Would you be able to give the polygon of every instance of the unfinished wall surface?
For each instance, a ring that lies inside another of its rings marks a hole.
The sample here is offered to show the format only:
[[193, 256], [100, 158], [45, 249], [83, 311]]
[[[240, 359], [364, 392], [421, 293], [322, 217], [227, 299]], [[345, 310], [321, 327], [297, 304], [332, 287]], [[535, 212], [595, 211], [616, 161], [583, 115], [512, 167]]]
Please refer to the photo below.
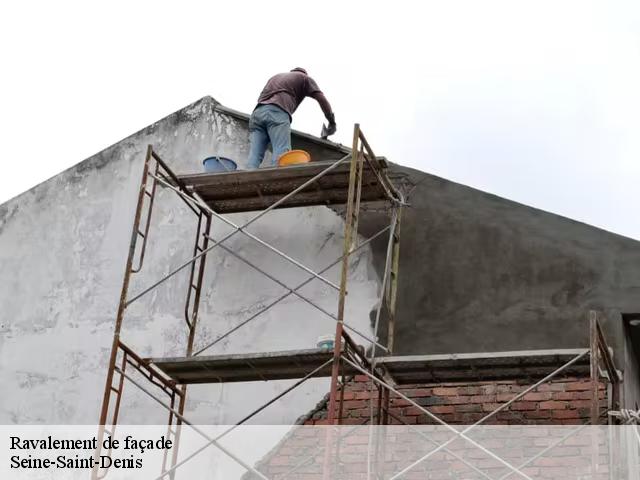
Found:
[[[605, 327], [608, 340], [616, 350], [616, 357], [622, 362], [623, 331], [620, 313], [640, 311], [640, 243], [582, 223], [520, 204], [409, 168], [393, 166], [394, 174], [403, 177], [410, 206], [403, 212], [396, 340], [396, 354], [427, 354], [588, 347], [588, 309], [603, 310], [607, 318]], [[363, 232], [373, 231], [383, 223], [370, 214], [368, 223], [361, 222]], [[376, 268], [382, 269], [385, 244], [375, 244]]]
[[[248, 155], [248, 133], [245, 118], [223, 109], [211, 98], [204, 98], [0, 206], [0, 423], [97, 423], [140, 179], [148, 143], [179, 173], [200, 172], [202, 158], [217, 154], [235, 159], [242, 165]], [[197, 346], [203, 346], [281, 294], [284, 289], [217, 248], [208, 256]], [[183, 354], [187, 335], [183, 315], [188, 273], [187, 269], [131, 306], [125, 320], [121, 339], [143, 356], [173, 356]], [[275, 211], [250, 227], [252, 232], [318, 271], [341, 256], [343, 221], [335, 212], [323, 207]], [[319, 335], [334, 332], [334, 322], [294, 296], [288, 299], [207, 352], [211, 354], [313, 348]], [[191, 257], [195, 235], [195, 222], [185, 205], [168, 189], [160, 189], [155, 203], [149, 244], [142, 272], [135, 275], [130, 289], [131, 297]], [[194, 422], [233, 423], [284, 389], [291, 381], [255, 384], [189, 387], [188, 413]], [[375, 302], [378, 285], [369, 250], [363, 249], [353, 262], [348, 313], [354, 325], [368, 332], [368, 314]], [[312, 408], [327, 389], [328, 379], [313, 380], [256, 418], [257, 423], [292, 423], [300, 412]], [[309, 274], [287, 263], [245, 237], [236, 234], [227, 244], [289, 285], [301, 283]], [[129, 383], [125, 394], [121, 423], [165, 423], [165, 414]], [[318, 159], [337, 159], [345, 154], [332, 145], [294, 134], [294, 144], [309, 151]], [[314, 281], [300, 291], [330, 311], [336, 311], [337, 295], [321, 282]], [[212, 229], [216, 239], [230, 230], [217, 222]], [[251, 213], [228, 216], [237, 223], [247, 220]], [[326, 275], [336, 283], [340, 274], [337, 266]]]
[[[94, 423], [97, 419], [144, 155], [148, 143], [179, 173], [200, 172], [202, 159], [211, 155], [229, 156], [243, 165], [249, 152], [246, 116], [221, 107], [208, 96], [0, 206], [0, 385], [0, 423]], [[396, 354], [426, 354], [587, 347], [587, 309], [600, 308], [608, 314], [607, 334], [621, 363], [622, 325], [619, 313], [640, 311], [640, 247], [638, 242], [408, 168], [393, 166], [411, 203], [403, 216]], [[208, 256], [197, 348], [216, 338], [282, 293], [283, 289], [218, 249]], [[318, 270], [341, 255], [343, 222], [337, 211], [322, 207], [275, 211], [254, 225], [252, 232]], [[180, 356], [186, 342], [183, 315], [187, 278], [186, 270], [131, 307], [121, 338], [144, 356]], [[209, 354], [311, 348], [319, 335], [333, 332], [333, 322], [300, 300], [289, 299], [211, 349]], [[171, 192], [161, 189], [154, 210], [152, 236], [143, 271], [134, 278], [130, 291], [133, 295], [191, 257], [195, 225], [185, 206]], [[290, 382], [189, 387], [188, 413], [195, 422], [232, 423], [284, 389]], [[369, 332], [384, 262], [385, 241], [381, 240], [352, 260], [346, 320], [358, 329]], [[263, 423], [290, 423], [314, 406], [327, 390], [326, 378], [310, 382], [255, 419]], [[305, 280], [308, 276], [238, 234], [228, 242], [244, 255], [291, 285]], [[121, 421], [133, 423], [164, 423], [165, 415], [129, 385]], [[294, 135], [293, 146], [310, 151], [316, 160], [341, 158], [345, 150], [303, 135]], [[333, 312], [338, 297], [320, 282], [313, 282], [301, 292]], [[388, 220], [373, 209], [361, 216], [360, 233], [367, 237]], [[229, 230], [217, 222], [212, 230], [217, 239]], [[237, 224], [251, 217], [248, 213], [229, 216]], [[328, 276], [338, 281], [337, 267]]]

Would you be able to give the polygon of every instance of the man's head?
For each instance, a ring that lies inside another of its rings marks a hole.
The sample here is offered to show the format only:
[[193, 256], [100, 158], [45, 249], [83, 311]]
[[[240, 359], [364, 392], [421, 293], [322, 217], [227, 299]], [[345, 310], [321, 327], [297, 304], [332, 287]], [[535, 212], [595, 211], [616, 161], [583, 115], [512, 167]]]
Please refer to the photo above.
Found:
[[293, 69], [292, 68], [291, 72], [300, 72], [306, 75], [307, 75], [307, 71], [303, 68], [299, 67], [297, 67]]

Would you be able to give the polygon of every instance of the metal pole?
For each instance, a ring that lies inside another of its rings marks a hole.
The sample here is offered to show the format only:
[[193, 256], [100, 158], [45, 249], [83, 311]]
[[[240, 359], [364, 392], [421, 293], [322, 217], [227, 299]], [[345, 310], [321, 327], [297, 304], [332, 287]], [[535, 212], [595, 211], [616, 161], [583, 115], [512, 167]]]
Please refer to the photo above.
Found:
[[[359, 134], [359, 124], [355, 124], [352, 149], [345, 223], [343, 252], [338, 310], [338, 319], [334, 339], [334, 348], [327, 418], [328, 425], [332, 428], [335, 422], [337, 388], [339, 371], [342, 354], [342, 334], [344, 327], [344, 315], [347, 279], [348, 275], [348, 253], [352, 247], [352, 230], [357, 214], [354, 210], [357, 185], [356, 181], [359, 158], [358, 148]], [[330, 427], [326, 432], [323, 472], [324, 480], [330, 479], [329, 466], [331, 446], [333, 433]]]
[[[138, 199], [135, 213], [127, 259], [115, 325], [106, 381], [101, 410], [98, 437], [98, 447], [100, 450], [104, 438], [104, 430], [107, 420], [111, 391], [116, 364], [121, 327], [123, 322], [129, 285], [135, 253], [136, 244], [146, 188], [146, 181], [152, 154], [152, 146], [148, 145], [141, 178], [138, 195]], [[92, 479], [98, 478], [98, 472], [94, 469], [92, 472]], [[95, 455], [99, 455], [99, 450], [97, 450]]]
[[[147, 208], [147, 213], [144, 232], [138, 230], [137, 234], [143, 238], [138, 265], [136, 268], [132, 267], [132, 273], [138, 273], [142, 269], [148, 240], [155, 197], [157, 187], [157, 183], [154, 179], [150, 194], [146, 189], [146, 178], [144, 177], [145, 194], [149, 196], [149, 204]], [[156, 162], [155, 172], [158, 173], [159, 168], [159, 164]]]
[[396, 227], [393, 233], [393, 245], [389, 292], [387, 306], [388, 304], [389, 314], [387, 344], [390, 353], [393, 352], [393, 348], [395, 340], [395, 335], [396, 313], [398, 285], [399, 278], [400, 244], [400, 239], [401, 217], [402, 212], [401, 207], [397, 207], [397, 212]]
[[593, 310], [589, 312], [590, 350], [590, 365], [591, 397], [591, 424], [596, 426], [599, 422], [599, 382], [598, 359], [597, 319], [597, 313]]
[[[385, 260], [385, 265], [380, 293], [380, 297], [377, 309], [376, 310], [376, 315], [374, 325], [374, 338], [378, 339], [378, 332], [382, 308], [385, 301], [385, 294], [387, 287], [387, 283], [391, 268], [395, 232], [398, 220], [398, 212], [397, 208], [393, 208], [392, 217], [390, 226], [389, 237], [387, 247], [387, 252]], [[373, 347], [371, 353], [371, 358], [372, 364], [376, 354], [375, 346]]]
[[360, 130], [359, 137], [366, 151], [366, 154], [371, 158], [367, 158], [367, 161], [376, 177], [383, 188], [389, 200], [404, 203], [401, 193], [397, 191], [386, 175], [386, 174], [383, 175], [378, 166], [378, 161], [363, 133]]
[[[195, 425], [190, 422], [182, 415], [177, 411], [171, 408], [166, 405], [154, 395], [122, 371], [122, 373], [125, 377], [142, 391], [152, 398], [164, 408], [175, 415], [181, 422], [189, 426], [200, 435], [227, 455], [246, 469], [257, 475], [264, 480], [270, 480], [260, 472], [244, 462], [238, 457], [218, 443], [217, 440], [212, 438], [201, 430]], [[163, 478], [175, 470], [174, 468], [163, 473], [159, 478]]]
[[[233, 426], [223, 432], [213, 440], [219, 440], [226, 435], [256, 415], [291, 391], [293, 390], [312, 377], [332, 362], [334, 360], [330, 359], [298, 381], [293, 385], [282, 392], [241, 420]], [[155, 480], [161, 480], [165, 476], [178, 468], [207, 448], [214, 442], [211, 441], [200, 448], [165, 472]]]
[[[192, 269], [189, 282], [186, 309], [187, 314], [192, 291], [195, 287], [194, 303], [190, 322], [187, 318], [187, 323], [189, 327], [189, 334], [187, 343], [186, 354], [187, 358], [192, 355], [199, 310], [200, 299], [205, 270], [206, 255], [203, 255], [200, 260], [197, 271], [197, 278], [195, 286], [193, 284], [193, 279], [196, 268], [196, 264], [192, 263]], [[203, 215], [206, 217], [204, 229], [202, 251], [206, 251], [208, 246], [208, 238], [211, 228], [212, 219], [210, 214], [204, 212], [199, 216], [194, 253], [198, 249], [200, 242], [200, 234]], [[176, 464], [177, 460], [182, 428], [182, 421], [178, 418], [176, 425], [175, 441], [172, 462], [172, 467]], [[183, 416], [186, 407], [187, 391], [187, 386], [183, 385], [181, 389], [182, 393], [179, 399], [178, 412]], [[175, 475], [171, 474], [171, 480], [173, 479]]]
[[[598, 348], [597, 325], [597, 313], [592, 310], [589, 313], [589, 327], [590, 349], [590, 372], [591, 394], [591, 421], [592, 429], [599, 424], [599, 370], [598, 357], [599, 353]], [[591, 430], [591, 474], [595, 479], [598, 469], [598, 442], [597, 433]]]
[[336, 391], [338, 380], [340, 358], [342, 349], [342, 333], [344, 326], [344, 315], [346, 291], [348, 274], [348, 254], [351, 249], [351, 245], [352, 227], [354, 223], [354, 219], [357, 214], [354, 210], [354, 204], [357, 185], [356, 184], [356, 175], [358, 167], [359, 157], [358, 153], [359, 129], [359, 124], [355, 124], [354, 129], [352, 153], [349, 181], [348, 197], [345, 223], [343, 255], [340, 288], [338, 307], [338, 320], [336, 326], [334, 341], [334, 361], [332, 370], [329, 407], [328, 416], [328, 423], [333, 426], [335, 419], [336, 397]]

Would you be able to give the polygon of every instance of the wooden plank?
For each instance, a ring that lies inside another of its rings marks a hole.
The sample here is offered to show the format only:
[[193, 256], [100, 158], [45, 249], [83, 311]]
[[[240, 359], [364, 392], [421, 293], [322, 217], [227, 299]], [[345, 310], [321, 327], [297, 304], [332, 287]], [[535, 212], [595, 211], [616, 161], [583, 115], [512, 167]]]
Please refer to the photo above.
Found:
[[[304, 183], [309, 179], [305, 178], [287, 178], [279, 179], [269, 182], [262, 182], [248, 183], [239, 185], [233, 184], [221, 184], [213, 183], [194, 186], [189, 186], [190, 190], [194, 191], [202, 195], [214, 196], [222, 199], [244, 196], [251, 196], [255, 195], [258, 188], [263, 194], [278, 193], [284, 195], [292, 191]], [[341, 188], [347, 189], [348, 185], [348, 178], [343, 175], [334, 175], [328, 174], [314, 182], [321, 190]], [[369, 172], [363, 179], [363, 184], [384, 192], [384, 190], [379, 184], [375, 176]], [[313, 184], [306, 188], [309, 190], [314, 188]]]
[[[529, 377], [542, 377], [584, 351], [579, 349], [564, 350], [550, 350], [451, 355], [430, 355], [385, 357], [376, 359], [376, 366], [385, 368], [397, 384], [424, 383], [451, 381], [506, 379]], [[301, 378], [334, 356], [332, 351], [311, 349], [307, 350], [211, 356], [185, 357], [151, 359], [152, 363], [170, 377], [182, 384], [256, 381]], [[566, 370], [565, 374], [588, 375], [590, 370], [589, 361], [586, 357]], [[314, 376], [326, 377], [331, 375], [331, 363]], [[350, 370], [344, 373], [350, 375], [357, 372]]]
[[[278, 195], [263, 195], [251, 197], [224, 199], [209, 198], [209, 197], [202, 195], [203, 199], [212, 209], [220, 214], [262, 210], [273, 204], [283, 196], [283, 193]], [[334, 190], [326, 190], [321, 192], [316, 191], [302, 192], [283, 203], [276, 208], [289, 208], [306, 206], [331, 205], [343, 205], [348, 191]], [[362, 201], [370, 202], [386, 200], [384, 193], [377, 190], [368, 189], [363, 191]]]
[[490, 361], [494, 359], [504, 359], [527, 358], [532, 359], [537, 357], [541, 358], [553, 356], [561, 356], [574, 357], [584, 352], [586, 349], [541, 349], [539, 350], [525, 350], [513, 351], [448, 354], [416, 355], [381, 357], [376, 359], [377, 364], [404, 362], [414, 363], [415, 362], [431, 362], [449, 360], [455, 361], [464, 360]]
[[[186, 175], [182, 175], [179, 177], [186, 185], [195, 186], [206, 184], [213, 185], [236, 185], [271, 182], [285, 179], [302, 178], [310, 179], [335, 163], [330, 161], [328, 162], [316, 162], [300, 165], [296, 165], [285, 167], [272, 167], [249, 170], [238, 170], [229, 172], [217, 173], [202, 173]], [[348, 173], [349, 169], [349, 162], [344, 162], [326, 175], [330, 175], [336, 173]]]
[[[308, 350], [242, 354], [218, 356], [206, 356], [151, 359], [152, 364], [180, 384], [259, 381], [302, 378], [333, 357], [333, 352], [319, 349]], [[317, 373], [314, 377], [330, 376], [331, 372], [331, 363]]]
[[[497, 352], [470, 354], [400, 356], [396, 357], [388, 357], [376, 359], [376, 366], [384, 368], [397, 384], [426, 383], [449, 381], [464, 381], [526, 378], [527, 377], [543, 377], [578, 355], [584, 352], [584, 349], [569, 349], [567, 350], [543, 350], [508, 352]], [[565, 374], [589, 375], [589, 360], [585, 357], [582, 361], [577, 363], [565, 370]]]
[[[345, 161], [336, 167], [334, 161], [323, 161], [287, 167], [272, 167], [253, 170], [216, 173], [202, 173], [180, 176], [179, 180], [191, 191], [200, 195], [210, 207], [220, 214], [263, 210], [326, 170], [331, 166], [335, 167], [307, 187], [277, 208], [303, 207], [317, 205], [338, 205], [347, 203], [350, 168], [350, 162]], [[385, 185], [381, 184], [381, 179], [389, 182], [385, 167], [377, 166], [375, 171], [366, 163], [363, 172], [363, 196], [362, 201], [369, 202], [391, 199]]]

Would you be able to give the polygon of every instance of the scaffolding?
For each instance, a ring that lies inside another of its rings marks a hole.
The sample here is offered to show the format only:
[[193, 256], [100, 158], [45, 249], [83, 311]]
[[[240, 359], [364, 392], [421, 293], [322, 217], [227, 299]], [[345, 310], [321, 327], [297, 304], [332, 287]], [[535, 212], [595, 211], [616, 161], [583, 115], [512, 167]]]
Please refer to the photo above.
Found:
[[[177, 176], [152, 147], [148, 146], [143, 168], [127, 261], [115, 326], [101, 411], [96, 458], [101, 455], [104, 438], [115, 434], [125, 382], [130, 381], [159, 401], [157, 397], [133, 379], [127, 369], [138, 371], [168, 398], [168, 403], [160, 402], [169, 412], [167, 438], [179, 445], [180, 425], [188, 422], [184, 417], [188, 384], [227, 381], [240, 381], [300, 378], [284, 395], [311, 377], [331, 376], [331, 405], [338, 401], [339, 379], [354, 371], [350, 367], [340, 368], [352, 364], [372, 371], [372, 365], [363, 348], [352, 337], [358, 336], [373, 346], [372, 351], [392, 352], [394, 332], [398, 277], [401, 211], [405, 199], [387, 175], [387, 160], [375, 155], [357, 123], [355, 124], [351, 152], [336, 161], [323, 161], [283, 168], [267, 168], [259, 170]], [[287, 292], [204, 347], [194, 352], [199, 307], [207, 254], [217, 246], [285, 288]], [[290, 295], [294, 295], [336, 321], [333, 351], [315, 350], [214, 357], [201, 356], [205, 351], [240, 329]], [[343, 255], [318, 273], [250, 232], [246, 228], [274, 209], [313, 206], [346, 206]], [[185, 268], [190, 272], [184, 311], [187, 339], [185, 355], [179, 358], [143, 359], [119, 337], [127, 309], [132, 304]], [[196, 217], [196, 234], [192, 258], [137, 294], [129, 296], [131, 276], [142, 270], [150, 232], [152, 213], [158, 185], [174, 191]], [[349, 260], [351, 256], [386, 233], [388, 237], [387, 255], [376, 319], [378, 326], [382, 309], [387, 309], [388, 333], [384, 345], [378, 338], [352, 327], [345, 318]], [[242, 234], [309, 274], [309, 279], [292, 288], [232, 250], [223, 243], [236, 234]], [[358, 241], [358, 224], [361, 207], [364, 202], [384, 202], [391, 210], [390, 223], [365, 241]], [[330, 312], [299, 293], [299, 289], [313, 280], [321, 281], [339, 293], [337, 315]], [[234, 229], [221, 239], [214, 239], [211, 230], [213, 219], [218, 219]], [[243, 225], [237, 225], [223, 215], [227, 213], [260, 211]], [[177, 461], [178, 448], [174, 448], [170, 459], [165, 453], [161, 472], [172, 473]], [[341, 267], [340, 283], [336, 284], [322, 275], [339, 263]], [[283, 393], [238, 423], [244, 423], [283, 395]], [[105, 477], [106, 473], [96, 468], [93, 472], [93, 479]]]
[[[268, 478], [218, 443], [222, 437], [249, 420], [311, 378], [330, 377], [326, 424], [342, 425], [345, 387], [354, 375], [365, 375], [377, 393], [377, 402], [371, 402], [369, 424], [386, 425], [395, 419], [389, 407], [391, 396], [404, 399], [438, 424], [451, 428], [448, 424], [397, 389], [398, 384], [434, 382], [433, 371], [458, 373], [468, 368], [477, 376], [483, 365], [490, 374], [511, 378], [524, 375], [541, 379], [463, 431], [454, 430], [457, 435], [475, 444], [467, 435], [469, 430], [491, 418], [528, 393], [562, 373], [578, 372], [590, 374], [592, 385], [591, 423], [597, 424], [603, 416], [598, 389], [603, 375], [612, 386], [607, 409], [620, 409], [620, 379], [595, 312], [589, 313], [590, 343], [588, 349], [516, 352], [484, 358], [457, 356], [394, 356], [400, 246], [400, 225], [405, 199], [393, 182], [385, 159], [375, 155], [357, 123], [355, 124], [351, 152], [336, 161], [322, 161], [282, 168], [177, 176], [150, 145], [147, 149], [139, 190], [129, 250], [115, 326], [101, 411], [96, 456], [112, 454], [110, 450], [103, 452], [103, 439], [115, 435], [126, 380], [154, 399], [168, 412], [167, 437], [176, 446], [171, 453], [165, 452], [159, 479], [173, 478], [177, 468], [211, 445], [217, 447], [259, 478]], [[285, 289], [285, 293], [203, 347], [195, 349], [200, 299], [202, 295], [207, 254], [216, 248], [220, 248]], [[292, 294], [335, 322], [333, 350], [317, 349], [208, 356], [202, 354], [243, 327]], [[274, 209], [303, 207], [316, 205], [345, 207], [343, 251], [341, 256], [317, 272], [250, 232], [248, 227]], [[189, 276], [184, 309], [187, 342], [184, 356], [168, 358], [142, 358], [120, 336], [128, 307], [185, 268]], [[194, 215], [196, 230], [192, 257], [138, 293], [129, 295], [131, 277], [142, 270], [149, 238], [153, 207], [159, 185], [175, 193]], [[212, 439], [184, 416], [188, 384], [296, 379], [295, 383], [255, 410], [220, 435]], [[363, 332], [351, 325], [345, 315], [349, 262], [351, 255], [387, 234], [386, 255], [372, 333]], [[308, 274], [306, 281], [292, 287], [261, 268], [224, 243], [237, 234], [242, 234]], [[359, 240], [358, 229], [361, 206], [369, 202], [383, 202], [389, 213], [389, 223], [367, 239]], [[302, 294], [299, 290], [312, 281], [321, 281], [338, 293], [337, 313], [330, 312]], [[183, 460], [177, 461], [181, 425], [189, 425], [206, 440], [206, 444]], [[231, 233], [216, 239], [211, 231], [214, 218], [232, 227]], [[223, 215], [238, 212], [259, 212], [241, 226]], [[323, 275], [335, 265], [340, 265], [340, 281], [336, 284]], [[325, 479], [332, 472], [330, 449], [325, 448]], [[151, 383], [147, 387], [130, 376], [132, 368]], [[384, 311], [387, 333], [383, 340], [377, 336]], [[95, 467], [91, 475], [94, 480], [104, 478], [108, 471]], [[448, 445], [442, 444], [419, 461], [423, 461]], [[519, 469], [504, 460], [499, 460], [515, 472]], [[366, 342], [366, 348], [355, 339]], [[329, 433], [326, 445], [332, 443]]]

